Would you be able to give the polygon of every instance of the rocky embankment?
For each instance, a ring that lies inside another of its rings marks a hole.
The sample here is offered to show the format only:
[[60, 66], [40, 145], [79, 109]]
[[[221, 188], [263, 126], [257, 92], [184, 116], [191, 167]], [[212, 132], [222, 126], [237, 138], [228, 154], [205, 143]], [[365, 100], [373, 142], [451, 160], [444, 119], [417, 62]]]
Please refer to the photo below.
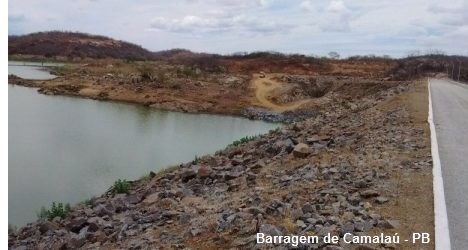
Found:
[[295, 122], [304, 120], [313, 116], [315, 112], [311, 111], [303, 110], [288, 111], [280, 113], [271, 111], [261, 108], [255, 108], [247, 108], [243, 110], [242, 115], [247, 118], [255, 120], [260, 120], [277, 123], [287, 123], [287, 124]]
[[[295, 234], [324, 236], [329, 233], [339, 235], [349, 232], [357, 235], [401, 231], [400, 235], [404, 233], [410, 222], [399, 217], [394, 206], [412, 209], [399, 199], [407, 192], [401, 188], [406, 179], [432, 168], [427, 132], [415, 123], [409, 106], [400, 100], [400, 94], [414, 91], [415, 84], [400, 83], [355, 100], [349, 101], [348, 105], [330, 103], [315, 114], [314, 118], [292, 124], [259, 137], [255, 140], [238, 146], [229, 146], [224, 150], [162, 173], [152, 174], [150, 179], [134, 181], [128, 194], [114, 194], [110, 191], [84, 204], [75, 206], [67, 218], [32, 223], [9, 235], [9, 248], [14, 249], [75, 249], [156, 249], [213, 249], [277, 247], [283, 249], [289, 245], [255, 245], [255, 233], [261, 232], [267, 235], [286, 235]], [[320, 244], [303, 246], [314, 249], [346, 249], [350, 247], [342, 243], [334, 245]], [[425, 197], [419, 188], [411, 188], [411, 198], [417, 202]], [[393, 244], [380, 244], [361, 249], [391, 249], [400, 248]], [[426, 213], [419, 209], [418, 214]]]

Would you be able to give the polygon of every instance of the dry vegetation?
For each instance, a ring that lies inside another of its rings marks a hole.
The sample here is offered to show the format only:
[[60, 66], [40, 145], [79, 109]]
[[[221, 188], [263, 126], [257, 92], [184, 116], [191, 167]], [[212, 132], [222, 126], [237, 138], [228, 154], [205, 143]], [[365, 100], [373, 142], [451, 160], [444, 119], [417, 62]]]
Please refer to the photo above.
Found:
[[[244, 53], [227, 56], [199, 53], [178, 49], [147, 54], [132, 45], [103, 38], [69, 33], [59, 34], [52, 32], [9, 38], [10, 57], [20, 59], [35, 57], [39, 59], [70, 59], [65, 66], [50, 69], [60, 77], [49, 81], [27, 81], [11, 76], [8, 82], [39, 88], [40, 93], [77, 96], [103, 100], [113, 100], [137, 103], [151, 107], [188, 112], [202, 112], [241, 115], [248, 108], [261, 108], [301, 116], [306, 120], [255, 138], [246, 138], [216, 153], [131, 183], [127, 194], [106, 193], [87, 204], [74, 207], [66, 219], [31, 225], [9, 235], [9, 246], [95, 247], [104, 249], [150, 247], [190, 247], [210, 249], [253, 247], [252, 235], [258, 231], [279, 230], [283, 233], [319, 234], [329, 232], [340, 234], [348, 230], [359, 233], [395, 233], [407, 236], [414, 231], [433, 231], [431, 163], [426, 120], [427, 108], [427, 94], [424, 82], [412, 80], [426, 76], [447, 76], [447, 69], [457, 72], [457, 62], [468, 66], [467, 58], [438, 55], [395, 59], [371, 57], [356, 57], [339, 60], [266, 52]], [[47, 55], [50, 37], [61, 37], [55, 55]], [[135, 55], [147, 55], [151, 60], [133, 60]], [[459, 79], [466, 80], [468, 76], [462, 65]], [[392, 245], [381, 245], [385, 249], [400, 248]], [[401, 246], [405, 248], [422, 248], [427, 246]], [[397, 219], [401, 226], [389, 225]], [[130, 51], [132, 59], [120, 50]], [[103, 53], [94, 49], [104, 45]], [[76, 229], [74, 224], [85, 221]], [[265, 118], [261, 115], [252, 118]]]
[[82, 33], [51, 31], [53, 32], [41, 32], [20, 36], [8, 36], [8, 47], [9, 55], [26, 55], [41, 56], [50, 59], [65, 59], [69, 60], [85, 58], [118, 58], [132, 60], [139, 60], [152, 59], [152, 53], [140, 46], [123, 41], [119, 41], [102, 36], [91, 35]]

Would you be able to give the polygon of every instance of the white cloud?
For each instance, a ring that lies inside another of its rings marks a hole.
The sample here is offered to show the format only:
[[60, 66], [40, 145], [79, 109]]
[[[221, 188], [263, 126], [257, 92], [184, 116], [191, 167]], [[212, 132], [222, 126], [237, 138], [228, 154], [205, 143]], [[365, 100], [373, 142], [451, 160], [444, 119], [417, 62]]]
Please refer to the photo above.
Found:
[[182, 32], [197, 33], [222, 32], [227, 31], [245, 31], [259, 33], [273, 33], [284, 32], [293, 27], [285, 23], [281, 23], [268, 19], [261, 19], [244, 15], [225, 16], [218, 13], [214, 16], [210, 17], [203, 17], [188, 15], [190, 16], [185, 16], [179, 19], [170, 19], [162, 17], [157, 17], [152, 20], [150, 27], [157, 30], [174, 32], [178, 33]]
[[167, 19], [163, 17], [157, 17], [152, 20], [151, 24], [151, 28], [168, 31], [175, 32], [192, 32], [198, 30], [203, 32], [219, 30], [226, 29], [232, 24], [226, 25], [230, 20], [222, 19], [206, 18], [202, 18], [197, 16], [193, 16], [189, 15], [184, 17], [180, 19]]
[[348, 12], [348, 10], [343, 1], [337, 0], [332, 0], [328, 6], [327, 6], [326, 10], [333, 13], [339, 13]]
[[300, 2], [299, 9], [303, 11], [308, 14], [309, 24], [313, 25], [317, 25], [319, 29], [323, 32], [346, 32], [351, 30], [350, 22], [354, 19], [352, 13], [342, 0], [320, 1], [305, 0]]
[[468, 49], [467, 39], [468, 21], [468, 0], [451, 0], [449, 4], [444, 4], [439, 0], [397, 0], [387, 1], [365, 0], [181, 0], [165, 1], [143, 0], [84, 0], [68, 1], [46, 0], [15, 0], [8, 3], [9, 20], [8, 25], [8, 34], [20, 34], [48, 30], [70, 30], [105, 35], [139, 44], [151, 50], [169, 49], [175, 47], [181, 47], [198, 51], [225, 53], [236, 51], [271, 50], [308, 54], [312, 53], [324, 55], [330, 51], [335, 50], [345, 56], [351, 54], [390, 54], [395, 56], [402, 55], [407, 51], [413, 49], [425, 50], [429, 48], [439, 49], [454, 53], [459, 52], [465, 54]]
[[314, 4], [309, 0], [304, 0], [306, 1], [302, 1], [299, 6], [300, 9], [306, 11], [314, 11], [316, 10]]
[[204, 5], [216, 7], [225, 9], [226, 8], [241, 9], [259, 7], [268, 7], [271, 3], [275, 1], [276, 0], [184, 0], [187, 2], [192, 5]]
[[468, 56], [468, 48], [466, 45], [466, 41], [468, 41], [468, 24], [448, 31], [443, 34], [443, 36], [433, 35], [423, 37], [421, 43], [427, 48], [435, 48], [440, 49], [449, 53], [457, 53], [457, 49], [462, 55]]
[[452, 26], [464, 26], [468, 25], [468, 2], [465, 1], [459, 4], [452, 4], [449, 6], [438, 4], [433, 4], [428, 7], [428, 11], [439, 18], [441, 24]]
[[260, 0], [257, 2], [261, 5], [260, 6], [264, 7], [268, 7], [271, 3], [273, 1], [269, 0]]
[[320, 27], [322, 31], [329, 32], [343, 32], [350, 31], [351, 28], [350, 23], [352, 19], [351, 13], [349, 9], [345, 5], [343, 1], [339, 0], [332, 0], [329, 5], [325, 8], [325, 12], [322, 19], [320, 23]]

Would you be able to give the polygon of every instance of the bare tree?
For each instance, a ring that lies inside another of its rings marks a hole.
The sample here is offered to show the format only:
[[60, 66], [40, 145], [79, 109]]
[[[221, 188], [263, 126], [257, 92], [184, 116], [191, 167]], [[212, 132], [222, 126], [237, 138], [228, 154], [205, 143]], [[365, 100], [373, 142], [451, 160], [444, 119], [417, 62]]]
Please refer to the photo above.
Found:
[[426, 51], [426, 55], [446, 55], [447, 53], [445, 51], [437, 49], [430, 49]]
[[339, 59], [340, 57], [339, 53], [334, 51], [330, 52], [329, 51], [328, 55], [330, 58], [335, 59]]
[[411, 50], [407, 52], [407, 57], [416, 57], [421, 55], [421, 51], [419, 50]]

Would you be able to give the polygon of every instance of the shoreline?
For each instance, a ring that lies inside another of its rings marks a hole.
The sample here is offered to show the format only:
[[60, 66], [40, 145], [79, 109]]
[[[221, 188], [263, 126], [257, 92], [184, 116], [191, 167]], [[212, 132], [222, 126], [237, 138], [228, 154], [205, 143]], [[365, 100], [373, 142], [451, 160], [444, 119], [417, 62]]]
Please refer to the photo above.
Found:
[[[205, 156], [160, 173], [150, 173], [149, 178], [132, 181], [128, 194], [116, 194], [113, 189], [83, 204], [75, 206], [67, 217], [35, 222], [9, 235], [9, 246], [13, 248], [21, 246], [41, 246], [79, 248], [117, 248], [167, 246], [173, 245], [208, 248], [243, 247], [248, 248], [255, 247], [254, 235], [259, 232], [267, 235], [308, 233], [320, 235], [360, 232], [372, 235], [382, 232], [390, 234], [397, 233], [403, 237], [410, 235], [411, 230], [433, 231], [433, 218], [432, 209], [420, 210], [434, 205], [426, 198], [432, 187], [429, 183], [431, 179], [430, 150], [424, 111], [419, 106], [425, 106], [425, 88], [418, 83], [390, 85], [386, 88], [379, 87], [378, 91], [350, 101], [346, 107], [331, 103], [327, 106], [329, 112], [318, 114], [315, 118], [292, 124], [236, 146], [230, 146], [214, 154]], [[320, 243], [319, 248], [327, 245]]]
[[[86, 99], [101, 102], [105, 102], [121, 104], [132, 105], [141, 108], [146, 108], [150, 110], [160, 111], [165, 112], [171, 112], [182, 113], [190, 115], [196, 115], [201, 114], [205, 115], [222, 116], [242, 118], [255, 121], [263, 121], [269, 123], [278, 123], [284, 125], [290, 124], [286, 122], [276, 122], [269, 119], [251, 119], [246, 111], [239, 114], [221, 113], [199, 112], [188, 112], [180, 110], [173, 110], [161, 108], [152, 107], [145, 105], [141, 103], [121, 100], [102, 99], [91, 97], [76, 95], [58, 94], [55, 96], [60, 96], [74, 98]], [[9, 85], [22, 87], [27, 88], [35, 89], [38, 94], [53, 96], [53, 94], [47, 94], [39, 92], [41, 88], [38, 86], [29, 86], [25, 84], [12, 83], [8, 83]], [[267, 109], [265, 112], [269, 112]], [[256, 107], [252, 109], [257, 109]], [[281, 115], [280, 113], [276, 115]]]
[[[54, 95], [88, 99], [99, 101], [105, 101], [125, 103], [158, 110], [194, 114], [201, 114], [222, 115], [240, 117], [252, 120], [259, 120], [267, 122], [288, 124], [300, 120], [306, 119], [306, 115], [296, 115], [295, 112], [290, 111], [284, 112], [274, 112], [263, 107], [251, 106], [247, 106], [243, 109], [223, 110], [216, 108], [203, 110], [177, 105], [177, 101], [171, 102], [167, 102], [162, 104], [147, 102], [149, 101], [133, 98], [121, 98], [109, 97], [112, 93], [106, 95], [98, 93], [97, 95], [93, 94], [81, 94], [78, 88], [72, 86], [67, 88], [65, 84], [54, 84], [61, 79], [61, 75], [49, 80], [36, 80], [24, 79], [13, 75], [9, 75], [8, 84], [15, 85], [37, 89], [38, 93], [46, 95]], [[43, 70], [50, 72], [47, 68]]]

